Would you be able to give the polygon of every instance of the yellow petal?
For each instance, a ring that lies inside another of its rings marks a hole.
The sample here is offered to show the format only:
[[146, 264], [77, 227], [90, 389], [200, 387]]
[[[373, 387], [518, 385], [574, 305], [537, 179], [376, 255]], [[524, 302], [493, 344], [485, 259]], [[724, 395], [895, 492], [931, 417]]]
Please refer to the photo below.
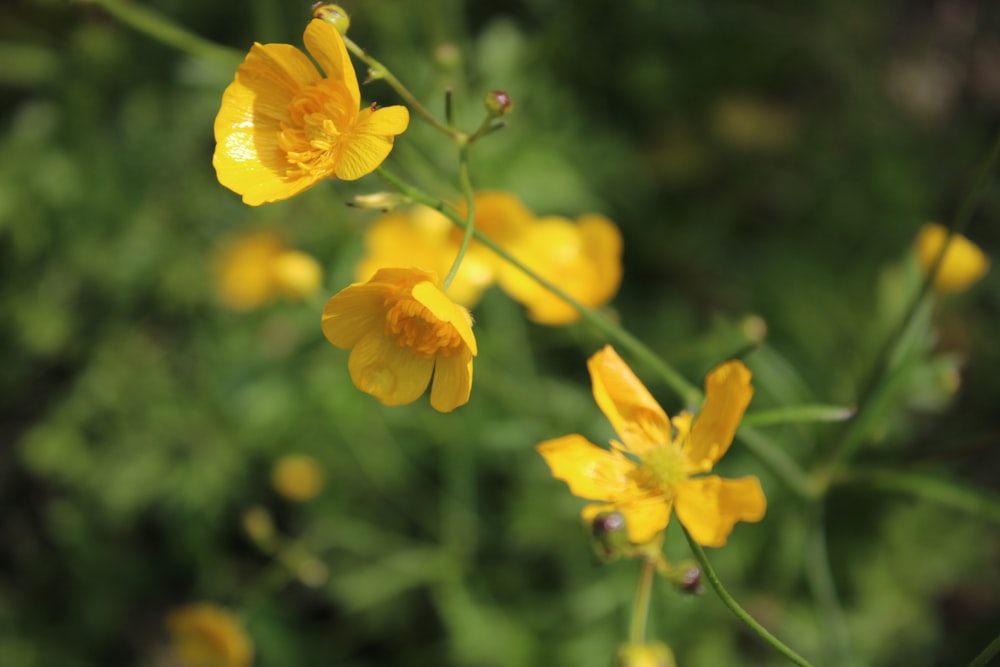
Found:
[[636, 469], [636, 465], [617, 452], [605, 450], [590, 442], [580, 435], [573, 434], [537, 444], [536, 449], [544, 458], [554, 477], [567, 483], [574, 496], [592, 500], [613, 501], [627, 496], [634, 486], [629, 475]]
[[471, 317], [465, 309], [454, 303], [434, 282], [426, 281], [413, 286], [412, 298], [425, 307], [440, 321], [450, 324], [459, 334], [466, 346], [471, 351], [472, 357], [478, 354], [477, 343], [471, 328]]
[[342, 290], [328, 301], [322, 315], [321, 326], [325, 336], [335, 346], [342, 349], [348, 349], [356, 345], [368, 332], [385, 330], [385, 309], [384, 302], [387, 292], [384, 285], [368, 283], [352, 285]]
[[598, 514], [609, 511], [619, 511], [625, 519], [629, 541], [635, 544], [645, 544], [650, 542], [669, 525], [671, 505], [664, 496], [658, 495], [646, 495], [611, 504], [591, 505], [584, 508], [582, 516], [586, 522], [591, 523]]
[[441, 412], [449, 412], [468, 402], [471, 392], [473, 377], [473, 364], [471, 352], [463, 354], [456, 354], [449, 356], [438, 355], [434, 368], [430, 400], [432, 407]]
[[[947, 249], [936, 274], [933, 286], [939, 293], [954, 293], [963, 291], [982, 278], [989, 270], [990, 260], [981, 249], [962, 235], [955, 235]], [[926, 224], [920, 229], [915, 244], [918, 260], [923, 271], [928, 272], [932, 267], [948, 237], [948, 230], [940, 224]]]
[[359, 106], [361, 98], [354, 66], [351, 62], [344, 42], [339, 32], [331, 25], [319, 19], [314, 19], [307, 25], [304, 35], [304, 42], [308, 51], [319, 64], [324, 73], [326, 78], [343, 81], [351, 97], [354, 107]]
[[684, 446], [685, 451], [696, 470], [707, 472], [723, 456], [728, 449], [753, 394], [750, 371], [741, 361], [732, 360], [718, 366], [706, 376], [705, 387], [706, 398], [691, 428], [690, 436]]
[[737, 521], [756, 522], [763, 518], [766, 510], [766, 500], [758, 479], [754, 476], [731, 480], [712, 475], [704, 477], [687, 479], [674, 487], [675, 499], [674, 508], [679, 519], [694, 540], [702, 546], [715, 547], [723, 546]]
[[348, 367], [353, 382], [358, 389], [374, 396], [385, 405], [393, 406], [411, 403], [421, 396], [429, 385], [435, 361], [416, 356], [406, 347], [399, 346], [394, 339], [385, 335], [383, 331], [372, 330], [354, 346], [349, 358]]
[[370, 173], [381, 164], [392, 150], [395, 135], [403, 131], [407, 126], [409, 117], [406, 108], [401, 106], [393, 106], [373, 111], [369, 108], [361, 111], [354, 126], [342, 136], [340, 153], [335, 171], [336, 176], [343, 180], [355, 180]]
[[596, 402], [628, 449], [641, 458], [650, 448], [670, 443], [670, 427], [667, 415], [646, 388], [612, 347], [607, 345], [588, 360], [588, 367], [592, 379], [593, 393]]

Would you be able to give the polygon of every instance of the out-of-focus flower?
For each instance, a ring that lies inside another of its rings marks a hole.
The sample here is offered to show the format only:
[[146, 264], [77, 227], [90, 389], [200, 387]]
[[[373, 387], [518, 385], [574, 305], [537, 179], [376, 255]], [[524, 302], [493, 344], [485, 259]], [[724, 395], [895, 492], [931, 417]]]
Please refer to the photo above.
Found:
[[172, 651], [182, 667], [249, 667], [253, 659], [253, 644], [245, 629], [232, 613], [211, 603], [197, 603], [172, 610], [166, 615], [166, 625], [172, 641]]
[[[933, 288], [940, 293], [947, 294], [963, 291], [979, 280], [988, 272], [990, 264], [989, 257], [977, 246], [962, 235], [956, 235], [949, 244], [934, 279]], [[915, 243], [915, 249], [918, 261], [923, 271], [927, 272], [932, 268], [937, 257], [948, 238], [948, 229], [939, 224], [929, 223], [922, 226], [918, 233]]]
[[745, 95], [731, 95], [719, 99], [715, 104], [711, 115], [712, 129], [715, 136], [727, 145], [737, 149], [767, 153], [779, 152], [788, 148], [796, 141], [799, 133], [799, 122], [797, 116], [789, 109], [767, 100]]
[[[360, 281], [368, 280], [379, 268], [410, 266], [433, 272], [440, 276], [447, 274], [459, 250], [463, 232], [442, 214], [426, 206], [393, 211], [379, 218], [368, 227], [365, 236], [366, 253], [356, 267], [355, 276]], [[533, 215], [514, 195], [504, 192], [482, 192], [475, 195], [476, 228], [502, 246], [509, 245], [531, 222]], [[471, 309], [477, 304], [485, 290], [495, 282], [501, 259], [480, 243], [473, 241], [447, 293], [456, 303]], [[459, 206], [459, 212], [465, 215], [465, 206]]]
[[313, 456], [299, 454], [281, 456], [273, 465], [271, 478], [273, 487], [278, 494], [291, 501], [302, 502], [312, 499], [322, 490], [324, 483], [324, 476], [323, 469]]
[[615, 667], [676, 667], [676, 663], [672, 652], [669, 647], [661, 642], [652, 642], [641, 644], [627, 644], [620, 647], [618, 651]]
[[440, 412], [448, 412], [468, 402], [473, 378], [473, 358], [478, 352], [472, 329], [472, 319], [467, 310], [448, 297], [435, 274], [416, 268], [382, 268], [369, 281], [349, 286], [330, 299], [323, 312], [322, 327], [327, 339], [338, 348], [351, 349], [348, 366], [352, 380], [357, 388], [374, 396], [386, 405], [400, 405], [412, 402], [425, 392], [433, 377], [430, 404]]
[[225, 305], [236, 310], [252, 310], [269, 302], [279, 295], [292, 299], [306, 298], [316, 292], [322, 282], [322, 269], [314, 258], [299, 251], [288, 249], [278, 235], [270, 232], [258, 232], [245, 235], [223, 246], [217, 258], [217, 287], [220, 298]]
[[706, 397], [697, 419], [685, 412], [670, 420], [657, 402], [612, 347], [607, 346], [588, 360], [595, 400], [622, 441], [612, 441], [612, 450], [606, 450], [575, 434], [540, 443], [536, 448], [544, 457], [554, 477], [566, 482], [575, 496], [600, 502], [583, 508], [582, 516], [587, 523], [604, 512], [620, 512], [625, 518], [630, 541], [639, 545], [650, 541], [666, 528], [672, 510], [695, 541], [707, 547], [723, 546], [737, 521], [757, 522], [765, 515], [766, 500], [757, 477], [747, 476], [734, 481], [707, 474], [728, 449], [753, 393], [750, 370], [740, 361], [728, 361], [710, 372], [705, 381]]
[[[540, 218], [509, 243], [508, 251], [528, 267], [584, 305], [596, 308], [608, 302], [618, 290], [622, 276], [622, 239], [617, 226], [601, 214], [584, 215], [575, 223], [565, 218], [553, 216]], [[539, 323], [553, 325], [567, 324], [579, 320], [579, 313], [559, 297], [512, 265], [504, 264], [499, 274], [499, 284], [512, 298], [526, 306], [529, 316]]]
[[330, 24], [316, 18], [309, 23], [303, 36], [306, 47], [326, 75], [322, 76], [306, 55], [296, 47], [285, 44], [254, 44], [225, 92], [215, 123], [216, 148], [213, 161], [220, 184], [242, 195], [244, 203], [255, 205], [286, 199], [307, 189], [326, 178], [354, 180], [368, 174], [381, 164], [392, 149], [394, 137], [406, 129], [410, 116], [404, 106], [360, 108], [361, 98], [356, 75], [340, 33]]

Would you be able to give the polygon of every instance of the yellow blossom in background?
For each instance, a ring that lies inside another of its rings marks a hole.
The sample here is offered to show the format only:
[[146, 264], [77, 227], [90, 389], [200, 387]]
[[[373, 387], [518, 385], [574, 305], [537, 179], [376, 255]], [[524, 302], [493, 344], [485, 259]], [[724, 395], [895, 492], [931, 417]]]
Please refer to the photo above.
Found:
[[[963, 291], [979, 280], [988, 272], [990, 264], [989, 257], [977, 246], [962, 235], [955, 235], [945, 253], [934, 279], [933, 286], [936, 291], [947, 294]], [[948, 237], [948, 229], [939, 224], [929, 223], [922, 226], [918, 233], [915, 243], [915, 251], [921, 268], [925, 273], [930, 271]]]
[[278, 494], [289, 500], [299, 502], [307, 501], [317, 496], [324, 486], [324, 474], [322, 468], [316, 459], [307, 455], [298, 454], [294, 455], [286, 455], [277, 460], [272, 468], [271, 478], [273, 487]]
[[252, 642], [242, 625], [231, 612], [210, 603], [197, 603], [172, 610], [166, 617], [166, 625], [171, 638], [171, 648], [179, 664], [183, 667], [248, 667], [252, 664], [254, 651]]
[[473, 358], [478, 352], [472, 329], [472, 319], [467, 310], [449, 298], [434, 273], [415, 268], [385, 268], [378, 270], [370, 280], [349, 286], [330, 299], [323, 312], [322, 326], [325, 336], [336, 348], [351, 349], [348, 365], [352, 381], [358, 389], [374, 396], [386, 405], [399, 405], [411, 403], [424, 393], [431, 382], [431, 406], [442, 412], [448, 412], [468, 402], [473, 376]]
[[[512, 241], [508, 249], [514, 257], [585, 306], [598, 307], [608, 302], [616, 293], [622, 278], [622, 240], [618, 228], [604, 216], [596, 214], [584, 215], [575, 223], [565, 218], [553, 216], [540, 218]], [[567, 324], [579, 320], [579, 313], [559, 297], [510, 264], [504, 264], [499, 279], [502, 289], [527, 308], [529, 317], [539, 323], [551, 325]]]
[[243, 196], [245, 204], [256, 205], [286, 199], [307, 189], [326, 178], [355, 180], [371, 172], [385, 160], [392, 148], [395, 136], [406, 130], [410, 116], [404, 106], [360, 108], [361, 98], [356, 75], [340, 33], [331, 25], [316, 18], [309, 23], [304, 34], [304, 44], [325, 73], [323, 77], [306, 55], [291, 44], [254, 44], [223, 95], [221, 107], [214, 124], [216, 145], [213, 161], [220, 184]]
[[575, 496], [600, 502], [585, 507], [581, 515], [588, 523], [603, 512], [619, 512], [625, 517], [629, 540], [639, 545], [649, 542], [668, 525], [672, 510], [697, 544], [712, 547], [723, 546], [737, 521], [757, 522], [764, 516], [767, 503], [758, 479], [751, 476], [730, 480], [707, 474], [728, 449], [752, 395], [751, 373], [741, 361], [728, 361], [710, 372], [705, 381], [706, 397], [697, 418], [685, 412], [671, 420], [614, 349], [608, 345], [588, 360], [595, 400], [621, 439], [612, 441], [612, 450], [604, 449], [575, 434], [540, 443], [536, 448], [545, 459], [554, 477], [566, 482]]
[[660, 641], [642, 644], [628, 644], [620, 647], [616, 658], [615, 667], [676, 667], [676, 663], [672, 652], [668, 646]]
[[[367, 229], [365, 235], [365, 254], [356, 267], [355, 275], [358, 281], [366, 281], [381, 268], [411, 266], [442, 275], [447, 274], [459, 250], [463, 232], [441, 213], [425, 206], [392, 211], [375, 220]], [[476, 228], [501, 245], [509, 245], [532, 221], [533, 215], [514, 195], [504, 192], [484, 192], [475, 194]], [[500, 258], [479, 242], [473, 240], [447, 293], [458, 304], [472, 309], [479, 301], [483, 292], [496, 281]], [[465, 216], [465, 206], [458, 206], [459, 212]]]
[[311, 256], [287, 248], [279, 235], [271, 232], [257, 232], [244, 235], [222, 246], [216, 259], [216, 280], [219, 297], [224, 304], [235, 310], [251, 310], [262, 306], [279, 296], [294, 299], [306, 298], [315, 293], [322, 283], [322, 270], [318, 262]]

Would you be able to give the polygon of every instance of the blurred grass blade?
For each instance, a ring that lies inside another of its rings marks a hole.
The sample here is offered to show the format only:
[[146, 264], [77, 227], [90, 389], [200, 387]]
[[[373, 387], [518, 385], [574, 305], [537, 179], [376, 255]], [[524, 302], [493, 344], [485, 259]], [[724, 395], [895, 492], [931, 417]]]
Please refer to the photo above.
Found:
[[965, 481], [939, 475], [889, 470], [866, 470], [851, 473], [838, 480], [838, 484], [864, 484], [880, 490], [903, 493], [919, 498], [924, 499], [1000, 524], [1000, 495], [971, 486]]
[[819, 422], [838, 422], [847, 420], [855, 414], [857, 408], [851, 407], [828, 405], [800, 405], [756, 412], [748, 414], [743, 419], [744, 424], [756, 426], [767, 426], [783, 424]]

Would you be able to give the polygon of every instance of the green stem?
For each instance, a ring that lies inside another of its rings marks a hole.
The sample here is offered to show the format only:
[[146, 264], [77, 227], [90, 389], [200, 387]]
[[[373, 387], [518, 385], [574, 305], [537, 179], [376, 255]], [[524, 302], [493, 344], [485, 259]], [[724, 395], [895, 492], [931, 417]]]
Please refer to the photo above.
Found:
[[737, 432], [737, 437], [751, 452], [758, 460], [768, 467], [773, 474], [784, 482], [786, 486], [801, 498], [806, 499], [816, 498], [816, 488], [810, 477], [800, 468], [798, 464], [781, 449], [773, 444], [765, 435], [750, 426], [741, 426]]
[[636, 594], [633, 605], [629, 634], [629, 642], [634, 645], [645, 644], [651, 595], [656, 571], [657, 560], [652, 557], [643, 558]]
[[968, 667], [985, 667], [996, 654], [1000, 653], [1000, 636], [997, 636], [990, 644], [986, 646], [982, 652], [978, 655], [969, 663]]
[[166, 17], [147, 7], [125, 0], [88, 0], [102, 8], [124, 24], [161, 42], [193, 56], [233, 66], [239, 63], [243, 56], [241, 52], [220, 45], [200, 37], [171, 21]]
[[824, 635], [827, 641], [827, 651], [832, 664], [844, 667], [850, 667], [855, 664], [849, 634], [831, 570], [825, 533], [824, 510], [821, 499], [813, 504], [809, 519], [809, 532], [805, 565], [807, 579], [823, 618]]
[[690, 535], [685, 528], [684, 532], [693, 553], [710, 585], [723, 603], [742, 621], [767, 643], [789, 660], [800, 667], [813, 667], [808, 661], [782, 642], [759, 623], [730, 595], [721, 582], [708, 559], [703, 549]]
[[467, 211], [466, 216], [462, 223], [463, 233], [460, 247], [449, 271], [443, 282], [443, 286], [447, 289], [453, 281], [469, 248], [475, 233], [475, 199], [469, 171], [469, 145], [465, 144], [460, 148], [459, 167], [459, 177], [462, 191], [465, 198]]
[[[474, 238], [577, 310], [585, 321], [655, 370], [686, 404], [693, 405], [700, 403], [703, 395], [698, 388], [687, 381], [682, 375], [661, 359], [641, 341], [595, 310], [580, 303], [560, 288], [536, 273], [480, 231], [474, 230]], [[376, 171], [388, 182], [414, 201], [434, 209], [451, 219], [457, 226], [464, 227], [466, 221], [455, 209], [444, 202], [412, 186], [384, 167], [379, 167]]]
[[1000, 136], [998, 136], [988, 154], [979, 167], [972, 183], [962, 200], [949, 227], [949, 237], [938, 253], [936, 260], [924, 279], [919, 292], [911, 302], [895, 328], [885, 340], [877, 355], [874, 369], [865, 383], [857, 401], [858, 413], [853, 420], [848, 421], [834, 445], [817, 478], [827, 484], [835, 467], [851, 458], [864, 441], [863, 429], [868, 422], [863, 418], [870, 408], [871, 399], [877, 392], [890, 370], [896, 347], [906, 338], [906, 334], [919, 313], [924, 300], [928, 297], [935, 277], [947, 249], [955, 235], [963, 233], [980, 198], [987, 182], [1000, 156]]
[[393, 75], [391, 71], [380, 62], [371, 56], [344, 34], [343, 39], [349, 51], [365, 63], [369, 68], [372, 74], [372, 78], [385, 80], [388, 85], [398, 94], [409, 107], [433, 127], [439, 131], [457, 141], [464, 141], [465, 137], [461, 132], [442, 123], [429, 112], [405, 86]]

